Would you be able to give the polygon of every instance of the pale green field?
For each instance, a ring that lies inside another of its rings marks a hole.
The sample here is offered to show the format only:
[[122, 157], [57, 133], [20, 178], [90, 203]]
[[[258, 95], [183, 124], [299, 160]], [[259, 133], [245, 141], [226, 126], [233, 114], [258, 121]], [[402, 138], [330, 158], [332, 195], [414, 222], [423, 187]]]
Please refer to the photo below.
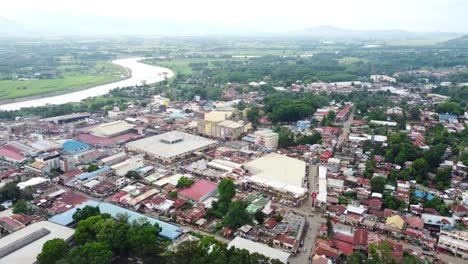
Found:
[[98, 63], [94, 67], [83, 72], [78, 65], [64, 65], [56, 68], [62, 72], [65, 72], [61, 78], [53, 79], [25, 80], [26, 81], [10, 80], [6, 80], [0, 81], [0, 99], [4, 100], [30, 96], [35, 96], [50, 93], [58, 93], [75, 91], [91, 87], [97, 85], [119, 80], [128, 75], [125, 69], [119, 66], [108, 63]]

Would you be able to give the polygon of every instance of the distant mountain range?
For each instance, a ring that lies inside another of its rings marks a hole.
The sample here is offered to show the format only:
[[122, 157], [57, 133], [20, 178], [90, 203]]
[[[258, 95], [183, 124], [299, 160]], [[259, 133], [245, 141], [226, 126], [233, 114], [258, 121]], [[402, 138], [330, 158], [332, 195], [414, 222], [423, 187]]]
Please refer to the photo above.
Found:
[[330, 26], [318, 26], [320, 27], [307, 28], [301, 31], [291, 32], [291, 34], [301, 35], [329, 39], [351, 39], [374, 40], [406, 39], [423, 39], [444, 38], [449, 39], [458, 37], [462, 34], [458, 33], [442, 32], [414, 32], [402, 30], [356, 30], [346, 29]]
[[4, 17], [0, 17], [0, 37], [29, 37], [56, 36], [125, 35], [214, 35], [272, 36], [301, 37], [307, 37], [325, 40], [383, 40], [426, 40], [437, 40], [441, 42], [459, 37], [463, 34], [458, 33], [436, 32], [413, 32], [401, 30], [353, 30], [330, 26], [322, 26], [293, 31], [267, 32], [257, 29], [253, 25], [250, 27], [218, 24], [196, 21], [174, 21], [151, 19], [126, 19], [114, 17], [86, 16], [87, 17], [77, 16], [56, 15], [46, 18], [42, 17], [34, 18], [30, 17], [23, 21], [12, 20]]
[[446, 46], [459, 48], [463, 48], [468, 49], [468, 34], [460, 37], [449, 40], [443, 44]]

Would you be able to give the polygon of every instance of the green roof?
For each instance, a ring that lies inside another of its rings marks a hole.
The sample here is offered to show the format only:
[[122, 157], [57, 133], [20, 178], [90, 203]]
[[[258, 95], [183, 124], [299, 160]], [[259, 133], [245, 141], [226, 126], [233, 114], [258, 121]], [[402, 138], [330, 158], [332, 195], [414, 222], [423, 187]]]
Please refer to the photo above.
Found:
[[261, 199], [258, 199], [252, 203], [260, 207], [263, 207], [270, 201], [264, 198], [259, 198]]
[[251, 214], [253, 214], [259, 210], [260, 208], [260, 207], [253, 204], [249, 204], [251, 205], [247, 206], [246, 211]]
[[247, 203], [251, 203], [257, 199], [257, 196], [253, 194], [250, 194], [243, 200]]

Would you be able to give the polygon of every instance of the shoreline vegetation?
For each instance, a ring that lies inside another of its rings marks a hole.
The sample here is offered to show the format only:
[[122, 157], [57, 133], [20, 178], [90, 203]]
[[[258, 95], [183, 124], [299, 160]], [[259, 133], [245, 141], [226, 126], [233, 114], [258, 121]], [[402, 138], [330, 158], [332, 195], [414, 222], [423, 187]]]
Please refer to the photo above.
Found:
[[[92, 88], [96, 86], [104, 85], [125, 80], [132, 78], [132, 71], [128, 67], [124, 67], [116, 64], [112, 64], [112, 67], [116, 67], [121, 69], [122, 73], [125, 71], [125, 76], [122, 78], [117, 78], [110, 80], [102, 82], [97, 82], [92, 84], [79, 86], [72, 88], [64, 88], [64, 89], [51, 92], [42, 93], [33, 95], [29, 95], [12, 98], [0, 98], [0, 106], [5, 104], [21, 102], [38, 99], [54, 96], [61, 95], [86, 90]], [[100, 76], [95, 76], [98, 77]], [[39, 81], [41, 80], [36, 80]]]

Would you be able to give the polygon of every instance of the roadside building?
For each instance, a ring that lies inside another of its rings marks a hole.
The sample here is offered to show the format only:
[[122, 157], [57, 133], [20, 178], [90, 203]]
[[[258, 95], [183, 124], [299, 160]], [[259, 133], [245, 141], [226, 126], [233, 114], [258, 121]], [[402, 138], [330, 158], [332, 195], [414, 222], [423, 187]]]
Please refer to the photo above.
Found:
[[228, 249], [232, 248], [232, 247], [240, 249], [244, 249], [250, 252], [251, 254], [256, 253], [269, 257], [271, 259], [276, 259], [286, 264], [290, 256], [290, 254], [278, 249], [272, 248], [264, 244], [245, 239], [238, 236], [233, 239], [228, 245]]
[[271, 153], [267, 155], [244, 164], [245, 171], [253, 175], [245, 178], [246, 181], [256, 188], [271, 194], [277, 197], [280, 197], [290, 204], [299, 204], [307, 197], [307, 189], [303, 187], [306, 170], [306, 162], [275, 153]]
[[190, 187], [182, 189], [178, 191], [178, 197], [183, 198], [181, 199], [189, 200], [193, 202], [202, 202], [208, 198], [211, 197], [215, 196], [218, 192], [217, 188], [217, 184], [214, 183], [210, 181], [202, 179], [192, 184]]

